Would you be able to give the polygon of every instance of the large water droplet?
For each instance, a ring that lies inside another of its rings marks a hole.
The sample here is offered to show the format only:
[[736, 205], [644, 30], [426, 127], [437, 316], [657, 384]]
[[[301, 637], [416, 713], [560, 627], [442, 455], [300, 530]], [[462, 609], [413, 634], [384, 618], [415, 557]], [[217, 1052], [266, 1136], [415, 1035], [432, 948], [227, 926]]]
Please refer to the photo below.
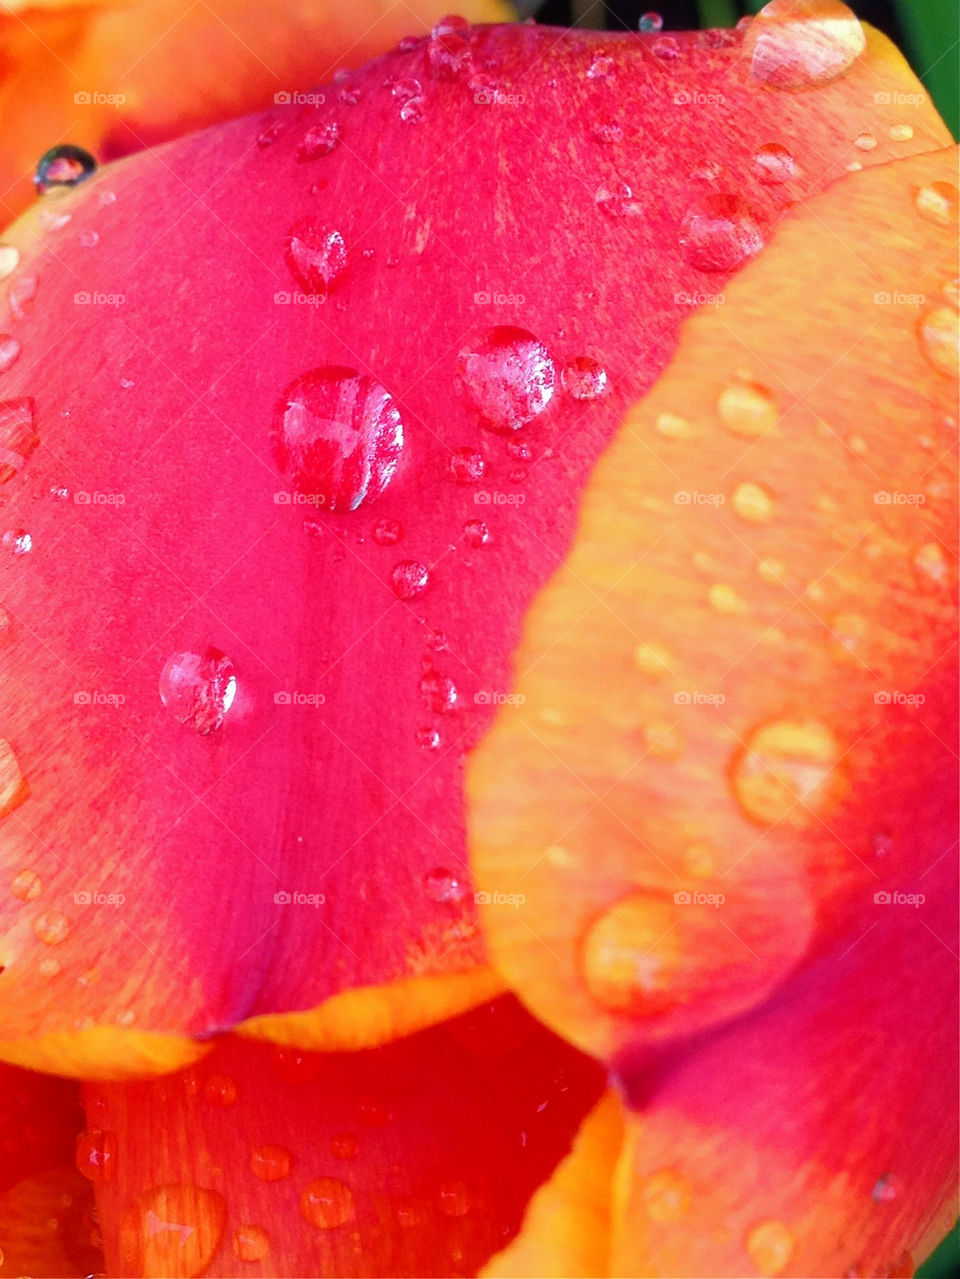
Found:
[[287, 388], [276, 426], [276, 450], [279, 464], [299, 492], [310, 496], [331, 511], [354, 510], [379, 496], [389, 484], [399, 463], [404, 440], [403, 425], [392, 395], [377, 381], [348, 368], [326, 367], [306, 373]]
[[749, 736], [745, 745], [734, 757], [731, 770], [731, 784], [734, 795], [746, 815], [755, 822], [768, 826], [784, 821], [794, 825], [803, 825], [814, 820], [814, 814], [821, 815], [842, 792], [843, 786], [836, 770], [842, 751], [833, 732], [819, 721], [781, 720], [762, 726]]
[[956, 224], [958, 220], [958, 205], [960, 205], [960, 192], [955, 184], [944, 182], [934, 182], [920, 188], [915, 195], [915, 204], [918, 211], [925, 220], [944, 226]]
[[960, 314], [953, 306], [940, 306], [926, 312], [918, 319], [917, 329], [922, 350], [930, 364], [939, 372], [954, 378], [960, 377]]
[[443, 79], [454, 79], [471, 70], [472, 60], [470, 45], [471, 28], [469, 23], [458, 15], [449, 15], [438, 21], [432, 30], [427, 46], [427, 58], [432, 69]]
[[406, 560], [398, 563], [391, 572], [391, 587], [400, 600], [410, 600], [422, 593], [429, 584], [430, 576], [427, 566], [417, 560]]
[[355, 1212], [354, 1198], [351, 1190], [345, 1183], [335, 1178], [321, 1177], [310, 1182], [303, 1191], [300, 1198], [300, 1211], [307, 1222], [316, 1228], [326, 1230], [338, 1227], [353, 1219]]
[[159, 690], [162, 701], [179, 723], [192, 725], [200, 734], [207, 734], [220, 727], [235, 698], [237, 682], [232, 662], [219, 650], [210, 647], [204, 654], [189, 652], [175, 653], [169, 658], [160, 675]]
[[752, 75], [766, 85], [780, 90], [800, 90], [813, 88], [836, 79], [847, 72], [866, 47], [865, 32], [852, 10], [838, 0], [773, 0], [760, 11], [745, 32], [743, 48]]
[[0, 484], [8, 482], [22, 469], [39, 444], [39, 438], [34, 431], [34, 402], [32, 398], [21, 398], [0, 403]]
[[95, 1128], [79, 1134], [76, 1140], [76, 1149], [75, 1160], [78, 1171], [86, 1178], [96, 1184], [103, 1184], [112, 1180], [115, 1172], [118, 1153], [118, 1142], [116, 1134]]
[[343, 273], [346, 265], [346, 251], [342, 233], [307, 217], [300, 221], [292, 229], [286, 243], [286, 256], [289, 267], [305, 293], [309, 295], [325, 295]]
[[759, 147], [753, 155], [754, 172], [762, 183], [770, 185], [780, 184], [793, 178], [797, 172], [793, 155], [785, 146], [776, 142], [769, 142]]
[[186, 1183], [173, 1183], [154, 1187], [142, 1193], [124, 1213], [120, 1227], [120, 1251], [126, 1273], [194, 1279], [206, 1271], [221, 1241], [226, 1219], [226, 1202], [218, 1192]]
[[45, 193], [56, 187], [65, 187], [74, 186], [89, 177], [95, 172], [97, 165], [95, 158], [87, 151], [74, 145], [66, 144], [56, 146], [45, 152], [38, 162], [34, 176], [34, 184], [39, 193]]
[[458, 370], [465, 395], [488, 429], [503, 432], [516, 431], [544, 411], [554, 394], [555, 368], [547, 349], [528, 331], [510, 326], [498, 326], [491, 330], [477, 343], [460, 351]]
[[309, 161], [329, 155], [337, 145], [340, 139], [339, 125], [335, 122], [326, 122], [315, 125], [308, 130], [301, 140], [298, 151], [298, 158], [302, 161]]
[[681, 225], [680, 241], [686, 260], [700, 271], [730, 271], [760, 251], [764, 244], [764, 234], [755, 214], [738, 195], [719, 192], [701, 197], [688, 210]]
[[561, 383], [565, 391], [575, 399], [583, 401], [596, 399], [606, 391], [608, 379], [606, 371], [598, 361], [588, 356], [579, 356], [568, 362], [563, 368], [561, 374]]
[[780, 1221], [768, 1220], [755, 1225], [748, 1231], [744, 1243], [747, 1252], [760, 1275], [770, 1277], [781, 1274], [790, 1261], [795, 1245], [795, 1239], [791, 1230]]

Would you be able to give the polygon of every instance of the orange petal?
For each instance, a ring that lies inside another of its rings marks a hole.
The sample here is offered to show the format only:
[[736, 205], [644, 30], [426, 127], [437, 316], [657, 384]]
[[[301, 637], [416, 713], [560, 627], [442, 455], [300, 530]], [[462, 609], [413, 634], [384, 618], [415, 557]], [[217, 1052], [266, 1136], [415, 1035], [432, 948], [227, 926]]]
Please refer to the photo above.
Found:
[[612, 1276], [779, 1276], [816, 1277], [910, 1275], [954, 1223], [957, 1207], [956, 914], [956, 873], [951, 854], [918, 882], [926, 899], [919, 905], [877, 904], [865, 935], [842, 943], [763, 1009], [717, 1035], [665, 1071], [635, 1071], [628, 1080], [637, 1108], [619, 1171]]
[[[10, 219], [33, 199], [32, 174], [37, 160], [49, 147], [69, 140], [105, 160], [269, 104], [276, 96], [307, 90], [342, 66], [356, 66], [395, 44], [401, 37], [425, 32], [448, 11], [443, 0], [415, 0], [391, 7], [370, 0], [343, 6], [331, 0], [305, 5], [282, 0], [266, 5], [259, 0], [218, 0], [196, 5], [183, 0], [141, 0], [127, 3], [33, 4], [5, 4], [0, 20], [0, 45], [4, 70], [0, 99], [5, 125], [0, 144], [0, 206]], [[514, 15], [505, 0], [466, 0], [457, 10], [474, 22], [506, 22]]]
[[608, 1273], [611, 1230], [612, 1181], [624, 1138], [624, 1110], [619, 1096], [610, 1090], [585, 1119], [569, 1155], [560, 1163], [549, 1180], [538, 1190], [528, 1206], [519, 1236], [483, 1268], [484, 1279], [538, 1279], [546, 1274], [556, 1279], [595, 1278]]
[[792, 970], [844, 936], [852, 941], [877, 918], [873, 893], [912, 892], [952, 838], [955, 755], [956, 419], [957, 382], [943, 366], [947, 335], [956, 336], [956, 152], [947, 150], [850, 176], [788, 216], [763, 254], [726, 287], [724, 305], [699, 311], [685, 327], [667, 374], [633, 410], [589, 482], [573, 551], [530, 610], [516, 662], [519, 707], [506, 707], [473, 759], [469, 777], [474, 872], [489, 898], [482, 920], [497, 965], [530, 1008], [570, 1040], [601, 1055], [697, 1032], [762, 1002]]
[[538, 1026], [509, 998], [458, 1020], [381, 1049], [346, 1055], [293, 1053], [237, 1040], [224, 1040], [198, 1069], [149, 1083], [89, 1086], [85, 1094], [94, 1147], [116, 1152], [112, 1174], [96, 1182], [109, 1273], [152, 1276], [267, 1274], [276, 1276], [472, 1274], [516, 1230], [530, 1193], [550, 1174], [602, 1087], [599, 1068]]

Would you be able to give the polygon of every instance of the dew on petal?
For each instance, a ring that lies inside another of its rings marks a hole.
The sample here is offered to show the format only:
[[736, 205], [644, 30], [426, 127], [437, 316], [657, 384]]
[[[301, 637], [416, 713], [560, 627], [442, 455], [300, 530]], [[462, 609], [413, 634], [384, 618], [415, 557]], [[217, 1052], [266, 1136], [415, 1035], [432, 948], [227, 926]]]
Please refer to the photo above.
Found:
[[426, 750], [434, 750], [439, 749], [442, 740], [439, 731], [433, 728], [426, 726], [420, 726], [416, 732], [416, 740], [419, 747]]
[[38, 917], [34, 922], [34, 933], [43, 944], [51, 946], [59, 944], [65, 940], [71, 928], [70, 922], [65, 916], [58, 912], [48, 912]]
[[960, 206], [960, 192], [953, 183], [938, 181], [919, 188], [915, 196], [915, 205], [919, 214], [926, 220], [945, 227], [958, 223], [958, 206]]
[[400, 520], [392, 518], [384, 518], [375, 523], [372, 530], [372, 538], [377, 545], [388, 547], [395, 545], [403, 538], [404, 528]]
[[510, 326], [498, 326], [489, 331], [480, 341], [460, 351], [458, 370], [461, 384], [467, 399], [489, 429], [507, 433], [518, 430], [545, 410], [553, 395], [555, 380], [554, 364], [545, 346], [529, 331]]
[[41, 442], [34, 429], [34, 402], [32, 398], [21, 398], [0, 403], [0, 484], [8, 482], [21, 470]]
[[20, 528], [5, 531], [0, 539], [0, 544], [15, 556], [23, 556], [31, 553], [34, 548], [33, 537], [27, 530]]
[[251, 1168], [254, 1174], [258, 1179], [269, 1182], [283, 1180], [289, 1175], [291, 1168], [291, 1153], [286, 1147], [269, 1144], [255, 1147], [251, 1155]]
[[681, 53], [681, 46], [675, 38], [668, 36], [661, 36], [653, 42], [651, 49], [653, 56], [664, 61], [673, 61], [679, 58]]
[[733, 509], [743, 519], [752, 523], [762, 523], [771, 519], [775, 511], [776, 500], [771, 492], [762, 485], [751, 482], [744, 482], [737, 485], [732, 498]]
[[379, 382], [352, 369], [330, 366], [307, 372], [288, 386], [275, 423], [275, 446], [278, 463], [296, 489], [330, 511], [354, 510], [381, 495], [392, 479], [400, 461], [404, 440], [403, 423], [393, 397]]
[[76, 1140], [76, 1149], [75, 1160], [78, 1171], [86, 1178], [96, 1184], [104, 1184], [112, 1180], [115, 1173], [118, 1153], [118, 1141], [115, 1133], [94, 1128], [79, 1134]]
[[213, 1190], [185, 1183], [173, 1183], [150, 1188], [135, 1199], [123, 1215], [120, 1227], [120, 1252], [126, 1273], [195, 1279], [206, 1271], [222, 1239], [226, 1218], [226, 1204], [223, 1196]]
[[791, 1230], [780, 1221], [770, 1220], [755, 1224], [747, 1234], [744, 1246], [753, 1263], [760, 1275], [771, 1277], [781, 1274], [790, 1262], [795, 1246], [795, 1239]]
[[313, 1227], [325, 1230], [334, 1229], [352, 1220], [356, 1214], [353, 1193], [345, 1183], [335, 1178], [322, 1177], [309, 1182], [300, 1196], [300, 1211], [305, 1220]]
[[641, 1186], [640, 1195], [641, 1201], [648, 1216], [657, 1223], [674, 1223], [683, 1219], [689, 1211], [691, 1200], [691, 1190], [688, 1182], [676, 1168], [667, 1167], [659, 1170], [646, 1178]]
[[238, 1259], [245, 1262], [256, 1262], [264, 1259], [270, 1253], [270, 1242], [268, 1234], [262, 1227], [252, 1224], [246, 1224], [241, 1226], [233, 1233], [232, 1244], [233, 1250]]
[[776, 142], [769, 142], [759, 147], [754, 154], [753, 159], [754, 172], [762, 183], [770, 185], [781, 184], [795, 177], [796, 167], [793, 155], [785, 146]]
[[442, 903], [456, 903], [463, 899], [468, 890], [468, 886], [463, 877], [446, 868], [439, 867], [428, 872], [424, 879], [424, 887], [426, 895], [431, 901]]
[[11, 883], [11, 893], [17, 899], [25, 902], [35, 900], [40, 894], [42, 890], [42, 882], [40, 876], [34, 871], [27, 869], [23, 869], [15, 875]]
[[664, 645], [656, 642], [646, 641], [638, 645], [634, 651], [634, 661], [641, 674], [650, 679], [658, 679], [670, 673], [674, 659], [668, 648]]
[[466, 485], [477, 483], [484, 475], [486, 466], [483, 456], [476, 450], [466, 447], [461, 447], [454, 450], [451, 454], [449, 462], [449, 472], [454, 481], [459, 484]]
[[459, 692], [452, 678], [432, 670], [425, 673], [420, 682], [419, 689], [421, 697], [428, 708], [435, 713], [446, 713], [452, 711], [457, 705], [459, 698]]
[[598, 187], [594, 197], [597, 208], [609, 217], [617, 219], [642, 212], [641, 204], [635, 201], [632, 188], [624, 181], [618, 180], [609, 185], [604, 184]]
[[329, 155], [336, 147], [340, 139], [339, 125], [335, 122], [327, 122], [313, 126], [303, 137], [298, 148], [298, 158], [302, 161], [309, 161]]
[[830, 82], [846, 74], [866, 48], [866, 36], [854, 12], [839, 0], [772, 0], [756, 16], [745, 32], [743, 50], [753, 77], [771, 88], [792, 91], [811, 89]]
[[701, 197], [688, 210], [682, 222], [680, 232], [680, 244], [686, 260], [697, 269], [708, 272], [732, 270], [756, 254], [763, 248], [765, 239], [763, 230], [756, 216], [744, 200], [735, 194], [719, 192]]
[[13, 274], [20, 262], [20, 251], [16, 246], [8, 244], [0, 244], [0, 281], [4, 280]]
[[[0, 817], [5, 816], [25, 800], [29, 792], [29, 787], [23, 775], [13, 748], [5, 739], [0, 738]], [[15, 885], [20, 879], [19, 874], [14, 881]], [[29, 871], [20, 873], [29, 875]], [[30, 900], [24, 896], [21, 900]], [[32, 879], [26, 882], [33, 883]]]
[[346, 250], [342, 233], [313, 219], [307, 218], [300, 221], [293, 227], [286, 241], [286, 258], [291, 271], [306, 294], [323, 296], [332, 288], [342, 275], [346, 265]]
[[921, 348], [929, 363], [939, 372], [953, 378], [960, 378], [960, 314], [953, 306], [940, 306], [928, 311], [919, 318], [917, 327]]
[[490, 538], [490, 532], [486, 523], [480, 520], [470, 520], [464, 524], [464, 535], [469, 546], [474, 549], [478, 549], [487, 543]]
[[402, 600], [410, 600], [422, 593], [430, 583], [430, 574], [427, 566], [416, 560], [406, 560], [398, 563], [391, 572], [391, 586], [397, 597]]
[[747, 737], [746, 743], [733, 757], [730, 776], [732, 792], [746, 816], [759, 824], [770, 826], [782, 821], [803, 825], [826, 811], [844, 790], [837, 769], [842, 752], [834, 732], [817, 720], [779, 720], [761, 726]]
[[181, 652], [173, 654], [164, 666], [159, 679], [159, 692], [163, 703], [179, 723], [192, 726], [200, 734], [205, 735], [220, 727], [234, 702], [237, 686], [235, 670], [229, 658], [215, 648], [208, 648], [205, 653]]
[[20, 342], [13, 336], [6, 334], [0, 334], [0, 373], [6, 372], [17, 360], [21, 352]]
[[42, 194], [59, 187], [75, 186], [89, 177], [96, 171], [97, 163], [94, 157], [84, 149], [70, 144], [57, 145], [46, 152], [38, 161], [34, 177], [34, 184], [38, 192]]
[[561, 384], [564, 390], [575, 399], [585, 401], [596, 399], [604, 393], [607, 387], [608, 379], [606, 371], [598, 361], [588, 356], [581, 356], [573, 359], [564, 366], [561, 372]]
[[663, 24], [663, 17], [657, 12], [650, 11], [641, 15], [638, 24], [638, 28], [641, 33], [658, 33], [662, 30]]
[[724, 426], [735, 435], [746, 437], [755, 437], [763, 435], [775, 426], [779, 417], [779, 411], [773, 395], [769, 389], [755, 382], [737, 380], [728, 384], [718, 397], [717, 409]]

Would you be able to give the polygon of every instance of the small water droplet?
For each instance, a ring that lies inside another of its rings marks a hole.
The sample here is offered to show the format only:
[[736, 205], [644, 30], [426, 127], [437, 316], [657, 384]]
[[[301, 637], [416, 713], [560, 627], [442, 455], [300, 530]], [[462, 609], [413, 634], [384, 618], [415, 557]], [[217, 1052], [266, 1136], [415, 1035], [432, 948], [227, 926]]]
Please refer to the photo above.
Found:
[[432, 901], [440, 903], [460, 902], [468, 891], [468, 886], [462, 878], [445, 868], [435, 868], [424, 877], [424, 887], [427, 897]]
[[237, 688], [236, 674], [231, 660], [216, 648], [208, 648], [204, 654], [189, 652], [175, 653], [169, 658], [160, 675], [159, 688], [161, 700], [179, 723], [191, 725], [199, 733], [205, 735], [220, 727], [233, 704]]
[[232, 1245], [234, 1253], [239, 1260], [246, 1262], [256, 1262], [264, 1259], [270, 1253], [270, 1240], [266, 1231], [260, 1226], [253, 1224], [246, 1224], [240, 1226], [233, 1234]]
[[17, 360], [21, 351], [20, 343], [12, 336], [5, 334], [0, 334], [0, 373], [6, 372]]
[[413, 98], [422, 96], [422, 87], [420, 81], [414, 78], [404, 78], [394, 82], [392, 89], [392, 95], [397, 101], [401, 103]]
[[2, 537], [2, 544], [15, 555], [19, 556], [29, 554], [33, 549], [33, 540], [31, 535], [23, 529], [7, 530]]
[[651, 50], [653, 56], [665, 61], [673, 61], [680, 57], [681, 51], [681, 46], [675, 38], [668, 36], [661, 36], [653, 42]]
[[438, 730], [426, 726], [422, 726], [416, 730], [416, 740], [419, 747], [426, 750], [434, 750], [439, 749], [441, 742], [441, 736]]
[[358, 1141], [354, 1134], [347, 1132], [341, 1132], [333, 1136], [330, 1141], [330, 1149], [335, 1158], [345, 1161], [354, 1159], [358, 1151]]
[[690, 423], [684, 417], [674, 414], [665, 412], [658, 415], [655, 425], [659, 434], [671, 439], [685, 439], [690, 438], [693, 432]]
[[561, 374], [561, 383], [565, 391], [575, 399], [585, 401], [596, 399], [607, 390], [608, 379], [606, 371], [598, 361], [588, 356], [579, 356], [568, 362], [563, 368]]
[[486, 523], [480, 520], [470, 520], [464, 524], [464, 534], [468, 545], [474, 549], [478, 549], [487, 543], [490, 538], [490, 532]]
[[[35, 900], [40, 894], [42, 890], [42, 882], [40, 876], [34, 871], [27, 869], [22, 869], [13, 879], [11, 883], [11, 891], [14, 897], [25, 902]], [[5, 788], [5, 782], [1, 783]]]
[[608, 216], [615, 219], [640, 213], [643, 209], [638, 202], [634, 201], [632, 188], [626, 182], [617, 180], [610, 185], [600, 185], [595, 192], [595, 202], [598, 209]]
[[309, 217], [298, 222], [291, 231], [286, 241], [286, 259], [292, 273], [307, 295], [325, 295], [343, 275], [347, 259], [344, 239], [340, 231], [324, 225]]
[[770, 1277], [780, 1275], [790, 1262], [795, 1246], [795, 1238], [789, 1228], [780, 1221], [768, 1220], [757, 1224], [750, 1229], [744, 1241], [745, 1248], [760, 1275]]
[[609, 80], [616, 74], [616, 63], [612, 56], [605, 54], [597, 54], [593, 59], [586, 73], [586, 78], [592, 80]]
[[302, 1192], [300, 1199], [300, 1211], [305, 1220], [313, 1227], [325, 1230], [334, 1229], [353, 1219], [355, 1215], [354, 1197], [349, 1187], [343, 1182], [335, 1178], [323, 1177], [311, 1181]]
[[43, 194], [57, 187], [69, 187], [74, 186], [88, 178], [96, 171], [97, 163], [94, 157], [84, 149], [70, 144], [56, 146], [45, 152], [38, 162], [34, 176], [34, 184], [38, 192]]
[[397, 544], [402, 538], [404, 534], [404, 527], [399, 519], [385, 518], [377, 521], [373, 527], [372, 534], [373, 540], [380, 546], [388, 547]]
[[659, 643], [647, 641], [638, 645], [634, 651], [634, 658], [636, 666], [645, 677], [653, 679], [658, 679], [670, 673], [674, 658], [667, 647]]
[[898, 124], [890, 127], [889, 132], [890, 139], [895, 142], [903, 142], [908, 141], [914, 137], [914, 131], [911, 125], [905, 124]]
[[65, 916], [58, 912], [48, 912], [38, 917], [34, 922], [34, 933], [43, 944], [52, 946], [61, 943], [68, 935], [71, 925]]
[[724, 426], [735, 435], [747, 437], [756, 437], [764, 434], [775, 426], [779, 417], [778, 407], [772, 393], [765, 387], [752, 381], [733, 381], [727, 385], [718, 398], [717, 409]]
[[399, 412], [390, 393], [377, 381], [348, 368], [324, 367], [305, 374], [287, 387], [275, 428], [276, 450], [279, 465], [300, 493], [311, 496], [330, 511], [353, 510], [379, 496], [391, 481], [402, 454], [404, 431]]
[[738, 485], [733, 493], [732, 504], [735, 511], [741, 518], [752, 523], [763, 523], [772, 518], [775, 510], [776, 500], [771, 492], [763, 486], [752, 482], [745, 482]]
[[290, 1151], [284, 1146], [268, 1144], [255, 1147], [251, 1155], [251, 1168], [255, 1176], [260, 1180], [269, 1182], [283, 1180], [290, 1174], [292, 1161]]
[[4, 280], [13, 274], [20, 262], [20, 250], [15, 246], [7, 244], [0, 244], [0, 280]]
[[782, 720], [763, 725], [750, 735], [745, 744], [734, 757], [731, 770], [731, 784], [734, 795], [747, 817], [769, 827], [781, 821], [802, 825], [827, 809], [842, 789], [836, 770], [842, 751], [833, 732], [819, 721]]
[[764, 234], [757, 217], [747, 204], [737, 195], [719, 192], [701, 197], [687, 211], [680, 228], [680, 243], [687, 261], [701, 271], [730, 271], [759, 252], [764, 246]]
[[917, 330], [923, 352], [932, 367], [941, 373], [954, 378], [960, 377], [960, 313], [951, 306], [939, 306], [922, 314], [917, 323]]
[[427, 59], [432, 69], [443, 79], [455, 79], [472, 69], [472, 59], [470, 45], [471, 31], [470, 24], [458, 15], [448, 15], [437, 22], [431, 32], [427, 45]]
[[612, 144], [621, 141], [623, 137], [623, 131], [622, 126], [614, 121], [596, 121], [591, 127], [591, 136], [597, 141], [606, 145]]
[[99, 233], [93, 229], [87, 229], [79, 233], [78, 241], [82, 248], [93, 248], [99, 243], [100, 239]]
[[472, 1205], [472, 1197], [465, 1183], [461, 1181], [450, 1181], [442, 1184], [439, 1189], [440, 1203], [440, 1209], [444, 1216], [455, 1218], [459, 1218], [468, 1214]]
[[648, 1216], [657, 1223], [674, 1223], [683, 1219], [689, 1211], [691, 1200], [691, 1190], [688, 1182], [676, 1168], [669, 1167], [658, 1170], [643, 1180], [641, 1188], [641, 1200]]
[[949, 560], [941, 546], [935, 542], [928, 542], [919, 547], [912, 557], [912, 564], [921, 583], [927, 586], [942, 587], [948, 584], [950, 576]]
[[753, 155], [754, 172], [761, 182], [770, 185], [779, 184], [790, 180], [795, 177], [796, 167], [793, 155], [785, 146], [776, 142], [769, 142], [759, 147]]
[[456, 484], [467, 485], [477, 483], [485, 473], [486, 466], [483, 456], [477, 451], [468, 447], [459, 447], [452, 452], [449, 462], [449, 471]]
[[730, 585], [723, 583], [711, 585], [707, 596], [710, 606], [720, 613], [726, 615], [744, 614], [747, 610], [747, 605], [740, 595]]
[[958, 207], [960, 207], [960, 192], [955, 184], [937, 181], [926, 185], [918, 190], [915, 197], [915, 205], [919, 214], [925, 219], [938, 225], [949, 226], [958, 222]]
[[422, 699], [429, 709], [435, 713], [444, 713], [452, 711], [458, 703], [459, 693], [452, 679], [436, 671], [431, 670], [425, 673], [420, 682], [419, 688]]
[[265, 149], [271, 146], [277, 140], [281, 133], [282, 129], [282, 125], [278, 122], [269, 126], [260, 133], [256, 140], [258, 148]]
[[876, 137], [868, 132], [863, 132], [856, 137], [854, 144], [859, 150], [866, 151], [870, 151], [876, 148], [878, 144]]
[[422, 97], [410, 97], [401, 104], [398, 114], [401, 121], [410, 124], [421, 124], [425, 117], [425, 105]]
[[227, 1107], [235, 1104], [237, 1097], [237, 1086], [235, 1080], [227, 1074], [214, 1074], [207, 1079], [204, 1086], [204, 1097], [209, 1104], [218, 1107]]
[[663, 18], [658, 12], [650, 11], [641, 15], [638, 24], [638, 30], [643, 33], [659, 33], [663, 27]]
[[430, 583], [430, 574], [427, 566], [417, 560], [404, 560], [395, 565], [391, 573], [391, 586], [396, 596], [402, 600], [410, 600], [422, 593]]
[[872, 1189], [871, 1197], [875, 1203], [886, 1203], [891, 1202], [897, 1198], [900, 1189], [898, 1179], [890, 1173], [886, 1173], [879, 1178]]
[[303, 137], [298, 148], [298, 157], [300, 161], [309, 161], [329, 155], [339, 143], [340, 137], [339, 125], [335, 122], [326, 122], [312, 126]]
[[480, 341], [460, 352], [458, 370], [465, 395], [488, 429], [501, 432], [515, 432], [545, 410], [553, 395], [556, 371], [547, 349], [528, 331], [510, 326], [498, 326], [489, 331]]
[[0, 403], [0, 484], [10, 481], [24, 466], [40, 443], [39, 439], [34, 430], [34, 402], [32, 398], [21, 398]]
[[743, 49], [753, 76], [764, 84], [780, 90], [802, 90], [816, 87], [841, 77], [849, 70], [866, 47], [865, 33], [855, 14], [839, 0], [772, 0], [756, 16], [745, 32]]
[[95, 1128], [79, 1134], [76, 1140], [76, 1149], [75, 1160], [77, 1169], [85, 1178], [98, 1185], [105, 1184], [112, 1180], [115, 1172], [118, 1153], [118, 1142], [116, 1134]]

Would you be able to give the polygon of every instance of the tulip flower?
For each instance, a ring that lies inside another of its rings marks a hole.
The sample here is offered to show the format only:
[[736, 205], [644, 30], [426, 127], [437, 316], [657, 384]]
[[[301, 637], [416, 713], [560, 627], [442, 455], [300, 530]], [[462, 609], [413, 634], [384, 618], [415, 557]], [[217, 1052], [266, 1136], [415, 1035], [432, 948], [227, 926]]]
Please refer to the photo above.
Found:
[[[6, 1215], [16, 1273], [85, 1273], [80, 1245], [102, 1241], [108, 1275], [886, 1275], [911, 1272], [952, 1224], [956, 1176], [954, 779], [957, 393], [956, 148], [897, 51], [834, 0], [775, 1], [737, 32], [611, 35], [522, 25], [473, 28], [454, 18], [328, 87], [321, 102], [283, 104], [123, 159], [86, 178], [59, 157], [76, 190], [51, 190], [4, 235], [3, 368], [3, 769], [0, 1057], [69, 1114], [78, 1078], [86, 1117], [70, 1175], [51, 1136]], [[92, 1216], [75, 1176], [97, 1195]]]

